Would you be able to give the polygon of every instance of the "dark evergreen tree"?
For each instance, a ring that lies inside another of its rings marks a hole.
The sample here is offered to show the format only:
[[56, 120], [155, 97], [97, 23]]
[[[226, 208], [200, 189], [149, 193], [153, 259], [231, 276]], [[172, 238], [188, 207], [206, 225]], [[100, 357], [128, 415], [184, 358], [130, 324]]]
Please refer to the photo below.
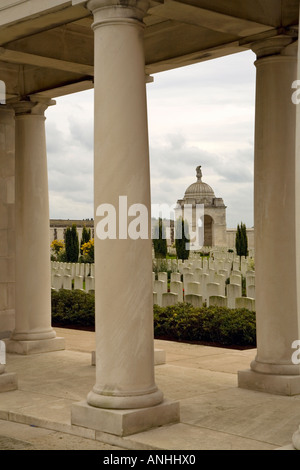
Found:
[[240, 255], [241, 247], [241, 232], [240, 225], [237, 226], [237, 227], [235, 243], [236, 250], [236, 254], [239, 255]]
[[82, 245], [90, 241], [91, 237], [91, 232], [90, 227], [88, 230], [84, 224], [84, 226], [82, 231], [81, 244], [80, 242], [81, 252], [82, 254]]
[[236, 247], [236, 252], [238, 256], [248, 256], [248, 242], [246, 225], [242, 223], [240, 223], [242, 224], [237, 226], [236, 239], [236, 243], [235, 241]]
[[188, 245], [190, 241], [189, 230], [187, 222], [182, 219], [183, 218], [178, 218], [175, 223], [175, 244], [177, 256], [178, 259], [180, 259], [184, 260], [189, 258], [189, 249], [187, 245]]
[[68, 227], [65, 234], [65, 242], [66, 260], [67, 262], [71, 262], [75, 263], [78, 262], [79, 252], [79, 241], [78, 236], [77, 229], [75, 224], [73, 224], [72, 227]]
[[242, 246], [243, 256], [247, 257], [249, 253], [248, 250], [248, 245], [247, 230], [246, 225], [242, 223], [241, 226], [242, 242]]
[[154, 231], [153, 244], [156, 258], [166, 258], [167, 252], [167, 244], [165, 228], [163, 222], [161, 218], [159, 218], [158, 224], [155, 226]]

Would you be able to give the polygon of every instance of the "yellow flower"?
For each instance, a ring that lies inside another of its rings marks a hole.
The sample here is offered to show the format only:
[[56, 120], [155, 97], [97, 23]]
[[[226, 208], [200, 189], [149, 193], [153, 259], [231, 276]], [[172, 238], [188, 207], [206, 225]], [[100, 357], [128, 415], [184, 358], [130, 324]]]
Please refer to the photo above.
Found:
[[84, 255], [88, 255], [90, 251], [94, 245], [94, 239], [91, 239], [90, 241], [83, 244], [81, 248]]
[[53, 240], [51, 243], [51, 249], [52, 249], [56, 252], [58, 253], [60, 251], [64, 248], [64, 241], [60, 240]]

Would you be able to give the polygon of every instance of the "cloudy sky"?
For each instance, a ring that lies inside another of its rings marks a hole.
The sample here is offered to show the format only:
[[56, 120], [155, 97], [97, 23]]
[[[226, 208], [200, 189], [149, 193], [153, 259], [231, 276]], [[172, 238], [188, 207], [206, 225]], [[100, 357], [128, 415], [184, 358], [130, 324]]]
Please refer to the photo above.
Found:
[[[202, 165], [203, 180], [213, 188], [217, 197], [222, 197], [227, 207], [227, 228], [234, 228], [242, 221], [249, 227], [253, 227], [253, 170], [254, 146], [255, 78], [254, 55], [251, 51], [171, 71], [153, 75], [154, 82], [147, 85], [151, 178], [152, 203], [174, 205], [178, 199], [183, 197], [187, 186], [196, 181], [195, 167]], [[57, 105], [47, 109], [46, 115], [50, 202], [50, 218], [84, 219], [93, 217], [93, 90], [56, 99]]]

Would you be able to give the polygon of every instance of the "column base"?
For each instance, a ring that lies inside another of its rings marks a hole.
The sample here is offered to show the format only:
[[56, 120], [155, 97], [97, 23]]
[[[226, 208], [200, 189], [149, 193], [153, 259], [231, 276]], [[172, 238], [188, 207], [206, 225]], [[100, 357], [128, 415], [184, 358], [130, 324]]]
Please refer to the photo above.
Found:
[[111, 409], [97, 408], [90, 405], [85, 401], [74, 404], [71, 411], [71, 424], [114, 435], [123, 437], [145, 431], [153, 428], [172, 423], [179, 422], [180, 418], [179, 406], [179, 402], [174, 402], [165, 400], [160, 404], [149, 408], [131, 409], [126, 410], [122, 409]]
[[287, 396], [291, 396], [300, 394], [300, 375], [280, 375], [259, 373], [249, 369], [250, 370], [238, 371], [238, 387], [252, 390], [281, 395]]
[[16, 373], [5, 373], [4, 371], [4, 373], [0, 375], [0, 392], [5, 392], [15, 390], [18, 388], [17, 383], [17, 377]]
[[21, 354], [25, 355], [32, 354], [57, 351], [65, 349], [65, 339], [62, 337], [54, 337], [56, 338], [37, 340], [29, 340], [25, 341], [19, 340], [20, 341], [10, 339], [5, 341], [6, 347], [6, 352], [10, 353]]
[[[161, 365], [166, 363], [166, 352], [162, 349], [155, 349], [154, 352], [154, 365]], [[96, 352], [94, 351], [92, 351], [91, 356], [91, 365], [94, 366], [96, 365]]]
[[296, 450], [300, 450], [300, 426], [297, 431], [293, 434], [292, 439], [292, 443], [294, 447]]

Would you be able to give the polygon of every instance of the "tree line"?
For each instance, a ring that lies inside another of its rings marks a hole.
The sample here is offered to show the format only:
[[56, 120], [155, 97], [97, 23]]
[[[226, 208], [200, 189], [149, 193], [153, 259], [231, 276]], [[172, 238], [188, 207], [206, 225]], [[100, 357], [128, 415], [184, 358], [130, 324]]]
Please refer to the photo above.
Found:
[[82, 232], [81, 240], [79, 244], [79, 238], [76, 224], [71, 225], [73, 226], [67, 228], [64, 234], [64, 240], [55, 240], [51, 243], [51, 247], [54, 253], [54, 258], [58, 261], [73, 263], [81, 262], [94, 263], [94, 239], [91, 238], [91, 229], [84, 226]]
[[[51, 244], [52, 249], [59, 255], [59, 260], [67, 262], [76, 263], [79, 261], [94, 263], [94, 239], [91, 238], [91, 229], [84, 226], [82, 232], [80, 244], [76, 225], [74, 224], [66, 229], [64, 237], [64, 244], [56, 240]], [[176, 255], [178, 259], [187, 260], [190, 254], [189, 245], [190, 238], [188, 225], [186, 221], [180, 218], [175, 221], [174, 231]], [[167, 245], [166, 229], [162, 219], [160, 217], [154, 229], [153, 234], [153, 245], [155, 254], [155, 258], [166, 258], [168, 250]], [[245, 224], [241, 223], [237, 227], [235, 243], [236, 252], [239, 257], [248, 256], [248, 248], [247, 229]]]

